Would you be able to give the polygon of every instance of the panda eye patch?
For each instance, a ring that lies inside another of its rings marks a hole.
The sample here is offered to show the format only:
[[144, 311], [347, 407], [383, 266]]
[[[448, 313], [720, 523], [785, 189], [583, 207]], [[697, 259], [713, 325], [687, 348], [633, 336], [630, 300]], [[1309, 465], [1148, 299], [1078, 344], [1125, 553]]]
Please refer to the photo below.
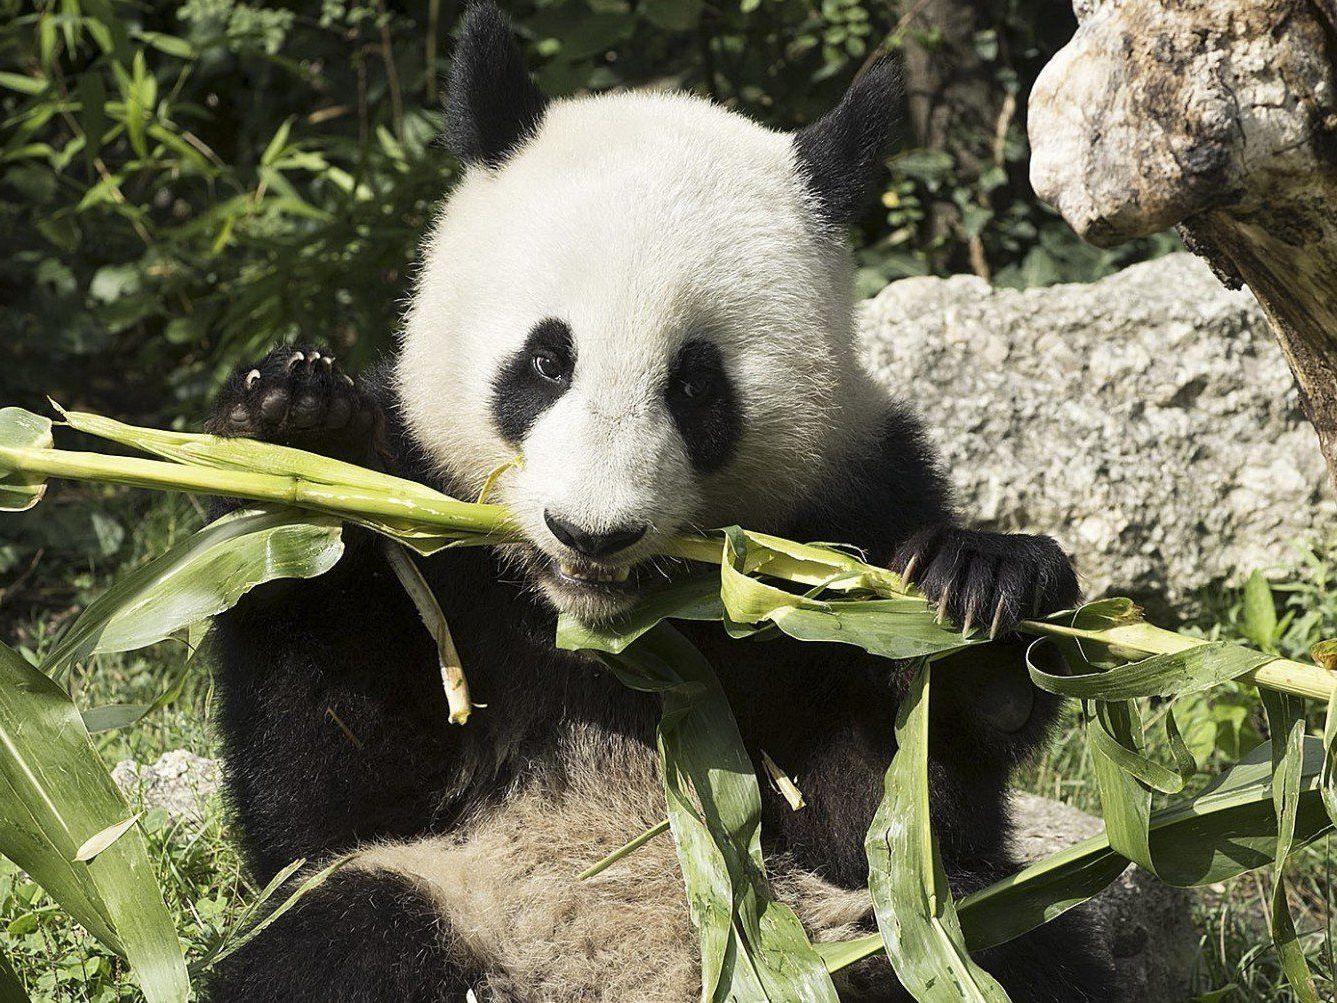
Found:
[[739, 402], [718, 347], [710, 341], [692, 340], [683, 345], [672, 364], [664, 390], [665, 402], [683, 440], [692, 463], [701, 471], [709, 473], [723, 466], [732, 454], [742, 431], [742, 419]]
[[548, 318], [538, 322], [530, 331], [523, 345], [503, 362], [492, 381], [492, 414], [501, 436], [513, 445], [520, 446], [533, 423], [569, 389], [574, 372], [576, 356], [570, 327], [563, 320]]

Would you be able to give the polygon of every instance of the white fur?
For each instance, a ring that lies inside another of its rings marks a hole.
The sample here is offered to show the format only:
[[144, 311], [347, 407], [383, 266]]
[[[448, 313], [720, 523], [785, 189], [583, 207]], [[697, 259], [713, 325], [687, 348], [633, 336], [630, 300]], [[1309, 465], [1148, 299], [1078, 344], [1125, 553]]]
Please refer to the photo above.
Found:
[[[554, 102], [533, 139], [499, 169], [472, 168], [461, 181], [432, 230], [404, 331], [398, 382], [408, 427], [444, 473], [470, 491], [515, 453], [496, 430], [490, 404], [492, 378], [540, 320], [553, 316], [570, 324], [578, 359], [571, 389], [535, 423], [523, 444], [524, 466], [502, 476], [496, 498], [511, 507], [533, 544], [556, 558], [567, 556], [543, 524], [545, 508], [594, 531], [628, 523], [650, 523], [652, 531], [623, 561], [649, 554], [666, 534], [739, 522], [759, 525], [784, 516], [823, 474], [825, 466], [873, 433], [876, 395], [854, 357], [849, 255], [838, 235], [817, 222], [795, 166], [792, 139], [690, 95], [627, 93]], [[660, 393], [667, 368], [683, 341], [704, 336], [716, 342], [741, 398], [745, 427], [736, 456], [724, 469], [706, 477], [694, 471]]]
[[[576, 879], [580, 871], [664, 818], [665, 808], [655, 751], [625, 737], [571, 726], [553, 756], [535, 764], [506, 800], [446, 837], [380, 845], [361, 851], [349, 866], [405, 876], [435, 901], [446, 919], [450, 951], [465, 970], [485, 970], [488, 988], [498, 998], [518, 1003], [684, 1003], [699, 996], [699, 963], [672, 839], [662, 835], [586, 882]], [[782, 859], [770, 862], [775, 892], [793, 906], [814, 940], [843, 940], [857, 933], [853, 925], [872, 914], [868, 892], [840, 889]]]

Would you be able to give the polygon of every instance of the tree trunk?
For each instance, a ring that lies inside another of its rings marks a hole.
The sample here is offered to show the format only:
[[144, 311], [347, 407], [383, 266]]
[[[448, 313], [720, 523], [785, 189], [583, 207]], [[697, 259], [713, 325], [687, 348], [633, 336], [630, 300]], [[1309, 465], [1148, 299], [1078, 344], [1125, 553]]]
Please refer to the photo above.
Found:
[[1337, 0], [1076, 0], [1079, 31], [1038, 77], [1029, 105], [1032, 183], [1038, 195], [1055, 207], [1082, 237], [1106, 247], [1178, 224], [1190, 248], [1205, 256], [1227, 284], [1247, 284], [1263, 307], [1284, 350], [1335, 485], [1337, 481]]
[[[999, 115], [1002, 97], [974, 48], [974, 38], [980, 23], [979, 0], [921, 0], [903, 5], [912, 10], [904, 50], [907, 110], [916, 146], [951, 153], [959, 181], [977, 178]], [[928, 200], [924, 236], [939, 269], [945, 265], [950, 243], [962, 217], [959, 207], [946, 195]], [[981, 248], [971, 248], [971, 269], [987, 278], [988, 267]]]

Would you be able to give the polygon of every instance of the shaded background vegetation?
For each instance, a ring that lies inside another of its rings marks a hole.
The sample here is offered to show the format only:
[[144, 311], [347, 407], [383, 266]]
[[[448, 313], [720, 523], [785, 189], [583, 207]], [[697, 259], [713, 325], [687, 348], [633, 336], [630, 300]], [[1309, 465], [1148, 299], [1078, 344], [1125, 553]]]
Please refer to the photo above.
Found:
[[[0, 262], [1, 398], [30, 407], [43, 395], [145, 421], [193, 417], [222, 369], [284, 338], [332, 342], [351, 364], [389, 345], [411, 278], [416, 244], [458, 168], [433, 142], [440, 131], [440, 82], [463, 3], [330, 0], [279, 5], [215, 0], [38, 0], [0, 0], [0, 228], [8, 244]], [[1088, 279], [1113, 269], [1117, 259], [1081, 245], [1061, 221], [1035, 202], [1026, 180], [1025, 96], [1036, 73], [1075, 27], [1068, 4], [1062, 0], [528, 0], [506, 4], [543, 88], [556, 95], [647, 85], [690, 88], [781, 129], [802, 125], [832, 106], [862, 64], [880, 50], [903, 50], [910, 96], [903, 144], [889, 164], [882, 199], [855, 234], [865, 294], [902, 275], [971, 270], [1011, 285]], [[1146, 246], [1120, 252], [1120, 261], [1145, 253]]]

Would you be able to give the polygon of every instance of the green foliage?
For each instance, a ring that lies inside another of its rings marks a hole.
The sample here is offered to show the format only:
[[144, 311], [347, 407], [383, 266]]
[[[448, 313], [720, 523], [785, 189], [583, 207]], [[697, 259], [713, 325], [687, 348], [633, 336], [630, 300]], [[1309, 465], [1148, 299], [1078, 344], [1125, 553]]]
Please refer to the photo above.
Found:
[[[171, 4], [157, 0], [0, 0], [0, 227], [9, 240], [0, 267], [0, 338], [11, 348], [12, 362], [0, 372], [0, 400], [36, 406], [36, 387], [68, 402], [156, 420], [191, 413], [225, 369], [283, 339], [307, 338], [330, 343], [353, 366], [390, 343], [410, 282], [415, 248], [458, 168], [433, 142], [440, 130], [441, 80], [462, 3], [437, 1], [393, 7], [370, 0], [328, 0], [281, 5], [215, 0]], [[712, 6], [693, 0], [522, 0], [505, 4], [542, 86], [557, 95], [655, 83], [688, 88], [786, 129], [803, 125], [834, 104], [853, 75], [880, 48], [939, 45], [911, 0], [735, 0]], [[1143, 243], [1112, 255], [1083, 245], [1031, 195], [1025, 176], [1024, 108], [1017, 107], [994, 133], [952, 137], [942, 149], [905, 149], [893, 159], [880, 206], [855, 235], [863, 293], [899, 276], [970, 267], [973, 240], [1000, 283], [1031, 284], [1089, 278], [1168, 245]], [[1019, 99], [1071, 24], [1039, 0], [995, 0], [979, 6], [982, 24], [974, 46], [995, 93]], [[927, 207], [938, 200], [959, 207], [959, 224], [941, 236], [926, 233]], [[983, 168], [972, 151], [982, 143], [991, 151]]]

